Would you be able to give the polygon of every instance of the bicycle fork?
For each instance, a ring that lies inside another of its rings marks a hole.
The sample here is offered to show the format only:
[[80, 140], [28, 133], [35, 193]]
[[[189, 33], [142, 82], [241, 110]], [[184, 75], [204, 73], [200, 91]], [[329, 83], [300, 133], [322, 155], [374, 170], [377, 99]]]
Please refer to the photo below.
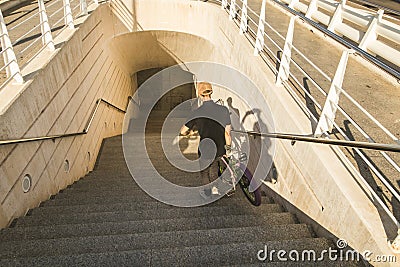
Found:
[[222, 158], [221, 158], [224, 163], [227, 167], [227, 169], [228, 169], [231, 176], [232, 185], [233, 187], [232, 191], [228, 192], [227, 195], [229, 196], [233, 194], [236, 190], [236, 183], [235, 174], [231, 167], [225, 159], [223, 156]]

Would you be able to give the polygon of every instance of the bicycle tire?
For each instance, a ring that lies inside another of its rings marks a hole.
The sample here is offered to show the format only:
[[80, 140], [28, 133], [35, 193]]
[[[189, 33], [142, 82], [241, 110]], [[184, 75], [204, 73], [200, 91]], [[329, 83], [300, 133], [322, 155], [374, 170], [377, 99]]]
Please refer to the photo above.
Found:
[[257, 188], [255, 191], [251, 192], [249, 190], [249, 186], [252, 178], [250, 174], [247, 169], [246, 170], [243, 174], [240, 180], [239, 179], [239, 184], [242, 190], [246, 197], [252, 205], [256, 206], [260, 206], [261, 204], [261, 192], [260, 188]]

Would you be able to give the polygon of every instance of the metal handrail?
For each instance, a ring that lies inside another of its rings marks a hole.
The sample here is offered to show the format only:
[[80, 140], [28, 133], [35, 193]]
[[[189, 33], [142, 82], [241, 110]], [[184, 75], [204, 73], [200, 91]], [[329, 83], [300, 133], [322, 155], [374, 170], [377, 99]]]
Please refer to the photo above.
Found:
[[[365, 114], [380, 128], [391, 138], [395, 141], [398, 142], [397, 138], [392, 134], [381, 124], [374, 118], [364, 109], [360, 110]], [[306, 75], [322, 94], [326, 97], [327, 93], [305, 72], [301, 69], [299, 65], [292, 59], [290, 59], [293, 64], [305, 75]], [[317, 67], [311, 61], [306, 58], [304, 54], [303, 54], [296, 48], [293, 45], [292, 48], [297, 52], [308, 62], [314, 67]], [[339, 106], [337, 106], [338, 110], [347, 118], [353, 121], [343, 109]], [[346, 97], [357, 106], [360, 106], [358, 102], [356, 102], [349, 94], [345, 93]], [[361, 129], [361, 133], [371, 142], [374, 141], [357, 125], [359, 130]], [[315, 100], [311, 95], [308, 95], [318, 107], [322, 110], [322, 107]], [[291, 77], [295, 79], [299, 86], [303, 89], [306, 94], [309, 94], [298, 81], [290, 74]], [[330, 81], [333, 80], [326, 75], [326, 74], [319, 70], [322, 75]], [[274, 29], [266, 22], [262, 22], [267, 26], [272, 29]], [[398, 166], [392, 162], [391, 165], [398, 169]], [[283, 38], [279, 33], [278, 32], [278, 37]], [[247, 9], [250, 10], [255, 14], [257, 14], [249, 8]], [[283, 50], [278, 45], [277, 48]], [[266, 44], [264, 44], [264, 48], [266, 48]], [[278, 63], [281, 60], [277, 59]], [[342, 93], [345, 90], [341, 89]], [[273, 42], [274, 46], [277, 44]], [[343, 136], [347, 139], [345, 135]], [[384, 156], [387, 154], [383, 154]], [[385, 158], [387, 159], [387, 155]]]
[[0, 140], [0, 146], [3, 145], [15, 144], [22, 143], [39, 141], [50, 140], [54, 140], [60, 138], [82, 135], [83, 135], [87, 134], [93, 121], [99, 107], [99, 105], [103, 102], [109, 106], [113, 107], [113, 108], [122, 113], [126, 113], [127, 108], [131, 99], [133, 99], [132, 96], [128, 96], [128, 101], [125, 110], [122, 109], [107, 101], [102, 98], [100, 98], [96, 100], [96, 104], [93, 110], [91, 115], [88, 120], [84, 129], [80, 132], [69, 133], [65, 134], [61, 134], [45, 136], [38, 137], [24, 138], [18, 139], [4, 140]]
[[369, 5], [369, 6], [373, 6], [373, 7], [381, 9], [393, 14], [400, 16], [400, 11], [395, 10], [384, 6], [380, 5], [379, 4], [364, 0], [356, 0], [356, 2], [358, 2]]
[[317, 138], [304, 135], [300, 135], [283, 133], [262, 133], [253, 131], [249, 131], [231, 130], [234, 132], [246, 134], [254, 136], [259, 136], [279, 139], [283, 139], [290, 140], [295, 142], [298, 141], [304, 142], [324, 144], [355, 148], [367, 149], [381, 151], [396, 152], [400, 152], [400, 145], [392, 144], [374, 143], [354, 141], [340, 140]]
[[299, 17], [304, 21], [316, 28], [328, 36], [332, 38], [336, 41], [342, 44], [348, 48], [353, 49], [354, 51], [382, 69], [392, 75], [398, 80], [400, 80], [400, 72], [391, 67], [357, 46], [353, 44], [336, 34], [326, 29], [316, 22], [308, 18], [303, 14], [287, 6], [282, 2], [278, 0], [271, 0], [279, 5], [287, 11]]

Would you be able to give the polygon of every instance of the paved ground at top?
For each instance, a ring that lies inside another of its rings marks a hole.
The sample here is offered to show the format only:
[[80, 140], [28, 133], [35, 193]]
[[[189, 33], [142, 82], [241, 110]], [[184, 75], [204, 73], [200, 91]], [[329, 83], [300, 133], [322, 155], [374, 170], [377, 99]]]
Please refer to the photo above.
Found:
[[[348, 93], [398, 138], [400, 138], [400, 84], [393, 79], [388, 79], [386, 75], [376, 71], [368, 64], [360, 64], [363, 60], [358, 56], [353, 55], [349, 59], [343, 85], [343, 89]], [[345, 48], [341, 45], [318, 34], [317, 30], [306, 26], [303, 22], [297, 21], [295, 26], [293, 43], [296, 48], [326, 73], [329, 77], [333, 78], [341, 56]], [[318, 119], [321, 111], [318, 106], [312, 102], [310, 95], [323, 107], [326, 97], [298, 70], [291, 63], [291, 70], [296, 78], [306, 89], [310, 94], [306, 95], [299, 85], [294, 86], [297, 95], [313, 114]], [[389, 138], [351, 103], [342, 96], [339, 103], [350, 116], [377, 142], [390, 143], [395, 143]], [[383, 199], [390, 205], [398, 206], [398, 204], [370, 169], [352, 149], [344, 149], [348, 157], [363, 175], [372, 187], [376, 189], [379, 194], [382, 188], [384, 194]], [[282, 9], [268, 0], [266, 8], [266, 22], [279, 32], [282, 36], [286, 36], [290, 17], [282, 15]], [[364, 150], [364, 154], [372, 160], [378, 170], [390, 180], [394, 187], [400, 188], [399, 172], [389, 165], [386, 160], [381, 157], [379, 153]], [[315, 70], [296, 52], [292, 51], [293, 58], [327, 93], [331, 83]], [[367, 141], [344, 116], [338, 113], [335, 121], [342, 130], [352, 139], [360, 141]], [[273, 57], [282, 53], [265, 37], [265, 43], [273, 52], [266, 55], [276, 61]], [[283, 48], [284, 41], [266, 26], [265, 32]], [[249, 7], [260, 14], [261, 0], [248, 0]], [[389, 153], [399, 165], [400, 163], [400, 153]], [[254, 33], [257, 27], [250, 21], [250, 27]], [[258, 23], [258, 19], [248, 11], [254, 22]], [[400, 206], [394, 210], [396, 215], [400, 216]], [[314, 128], [315, 123], [311, 123]]]

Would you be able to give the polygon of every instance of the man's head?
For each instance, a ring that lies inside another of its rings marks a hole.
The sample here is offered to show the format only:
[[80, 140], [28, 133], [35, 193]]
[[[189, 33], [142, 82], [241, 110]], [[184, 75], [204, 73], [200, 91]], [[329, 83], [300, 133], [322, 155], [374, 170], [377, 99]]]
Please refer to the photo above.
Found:
[[211, 95], [213, 92], [212, 85], [210, 83], [206, 82], [201, 82], [197, 84], [198, 95], [204, 100], [211, 99]]

